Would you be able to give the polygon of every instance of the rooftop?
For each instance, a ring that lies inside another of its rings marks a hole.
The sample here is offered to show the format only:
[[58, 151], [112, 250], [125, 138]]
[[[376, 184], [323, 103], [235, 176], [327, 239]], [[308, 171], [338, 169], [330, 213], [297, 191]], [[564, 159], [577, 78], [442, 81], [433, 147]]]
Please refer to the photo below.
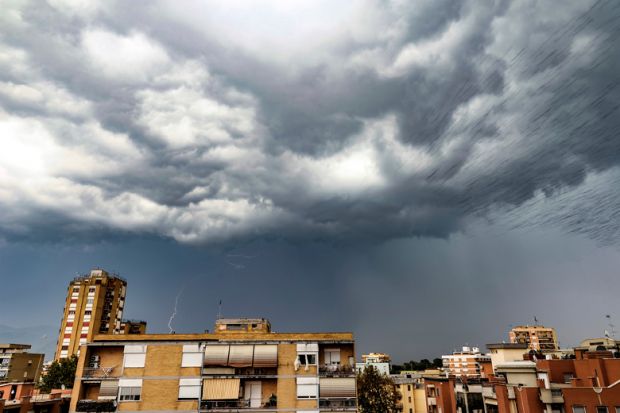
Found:
[[31, 347], [31, 345], [27, 344], [20, 344], [4, 343], [0, 343], [0, 349], [30, 349]]
[[488, 344], [486, 345], [488, 350], [497, 349], [522, 349], [524, 350], [529, 348], [527, 344], [525, 343], [491, 343], [493, 344]]

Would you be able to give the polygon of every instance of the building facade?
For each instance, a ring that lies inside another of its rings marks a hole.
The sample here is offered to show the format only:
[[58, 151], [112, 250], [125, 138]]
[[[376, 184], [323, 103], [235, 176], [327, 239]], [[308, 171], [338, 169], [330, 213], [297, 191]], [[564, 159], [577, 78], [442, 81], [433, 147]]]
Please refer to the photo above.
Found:
[[81, 349], [70, 412], [100, 411], [111, 412], [167, 411], [234, 412], [238, 411], [281, 412], [356, 411], [356, 384], [354, 366], [354, 342], [352, 333], [272, 333], [267, 319], [229, 319], [217, 321], [214, 333], [193, 334], [98, 335]]
[[362, 363], [356, 363], [356, 371], [360, 373], [368, 366], [373, 366], [380, 374], [389, 375], [391, 371], [391, 359], [389, 355], [384, 353], [371, 353], [362, 355]]
[[398, 405], [399, 411], [403, 413], [427, 413], [426, 401], [424, 385], [424, 380], [421, 374], [415, 373], [407, 373], [403, 374], [395, 374], [390, 376], [394, 382], [400, 399]]
[[480, 377], [483, 372], [483, 365], [486, 363], [490, 363], [490, 356], [481, 353], [478, 347], [472, 347], [464, 346], [461, 351], [456, 351], [449, 355], [443, 355], [442, 358], [444, 370], [448, 375], [472, 377]]
[[75, 278], [69, 284], [55, 355], [56, 360], [74, 355], [79, 355], [80, 346], [91, 340], [96, 334], [123, 334], [129, 332], [131, 335], [146, 332], [146, 322], [140, 322], [136, 325], [122, 319], [124, 309], [127, 284], [125, 280], [102, 269], [94, 269], [87, 275]]
[[26, 352], [32, 346], [25, 344], [0, 344], [0, 382], [33, 382], [38, 381], [41, 371], [44, 359], [44, 354]]
[[444, 378], [425, 378], [428, 413], [618, 413], [620, 409], [620, 348], [615, 340], [607, 339], [586, 340], [572, 351], [563, 351], [561, 358], [554, 353], [547, 353], [542, 359], [539, 352], [535, 352], [525, 343], [504, 343], [487, 345], [491, 351], [493, 372], [487, 378], [457, 377], [451, 376]]
[[511, 343], [527, 344], [530, 349], [543, 352], [550, 351], [554, 351], [559, 349], [557, 335], [555, 329], [539, 325], [524, 325], [513, 327], [509, 333], [509, 338]]

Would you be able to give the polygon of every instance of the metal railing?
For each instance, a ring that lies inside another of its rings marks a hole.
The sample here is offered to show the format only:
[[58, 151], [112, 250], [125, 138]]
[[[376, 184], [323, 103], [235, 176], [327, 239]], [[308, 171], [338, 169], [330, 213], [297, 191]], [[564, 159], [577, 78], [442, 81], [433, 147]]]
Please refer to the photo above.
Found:
[[253, 407], [250, 400], [241, 399], [239, 400], [227, 400], [207, 401], [203, 400], [201, 403], [201, 410], [225, 410], [234, 409], [232, 410], [241, 409], [276, 409], [277, 402], [275, 401], [263, 403], [258, 407]]
[[100, 366], [102, 367], [94, 367], [84, 368], [82, 374], [82, 378], [85, 379], [100, 378], [104, 379], [109, 378], [118, 378], [120, 373], [120, 369], [117, 369], [116, 366], [110, 367], [106, 367]]
[[356, 409], [357, 404], [355, 398], [349, 398], [345, 399], [319, 399], [319, 408], [328, 408], [342, 410], [347, 410]]
[[319, 367], [319, 374], [320, 376], [347, 377], [355, 375], [355, 370], [352, 366], [346, 365], [323, 365]]
[[102, 401], [98, 400], [78, 400], [76, 407], [76, 412], [116, 412], [116, 400], [106, 400]]

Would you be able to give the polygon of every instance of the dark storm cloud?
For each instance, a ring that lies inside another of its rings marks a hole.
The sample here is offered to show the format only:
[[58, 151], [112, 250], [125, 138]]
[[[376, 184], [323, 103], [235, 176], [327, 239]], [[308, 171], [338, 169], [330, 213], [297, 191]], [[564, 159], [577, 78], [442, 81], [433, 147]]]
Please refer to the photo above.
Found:
[[[451, 1], [386, 2], [362, 1], [329, 7], [310, 2], [295, 7], [272, 3], [232, 2], [225, 6], [190, 2], [182, 9], [173, 3], [88, 3], [54, 0], [45, 3], [11, 2], [2, 18], [0, 33], [0, 123], [4, 156], [0, 154], [0, 229], [6, 239], [64, 233], [70, 238], [84, 232], [154, 234], [194, 243], [262, 237], [366, 239], [381, 240], [405, 236], [449, 236], [475, 217], [500, 208], [513, 208], [529, 201], [589, 183], [587, 177], [615, 169], [620, 160], [618, 67], [619, 5], [611, 0], [563, 2], [562, 6], [516, 1], [459, 2]], [[573, 228], [574, 220], [558, 219], [561, 224]], [[592, 237], [600, 233], [592, 222]]]

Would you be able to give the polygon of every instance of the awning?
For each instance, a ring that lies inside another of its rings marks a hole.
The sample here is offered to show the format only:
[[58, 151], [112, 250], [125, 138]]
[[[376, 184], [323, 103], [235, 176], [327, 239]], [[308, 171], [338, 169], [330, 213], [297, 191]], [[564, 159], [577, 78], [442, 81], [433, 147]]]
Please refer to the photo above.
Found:
[[234, 400], [239, 398], [240, 388], [240, 379], [204, 379], [202, 397], [203, 400]]
[[321, 398], [325, 397], [330, 398], [354, 398], [356, 395], [356, 378], [321, 378], [319, 382], [319, 393]]
[[277, 367], [277, 345], [255, 345], [254, 354], [254, 360], [253, 367]]
[[100, 385], [98, 400], [112, 400], [116, 399], [118, 391], [118, 380], [103, 380]]
[[229, 354], [228, 365], [234, 367], [251, 367], [253, 358], [254, 349], [254, 345], [231, 345]]
[[224, 366], [228, 365], [229, 345], [207, 345], [205, 350], [205, 354], [204, 365], [213, 365]]

